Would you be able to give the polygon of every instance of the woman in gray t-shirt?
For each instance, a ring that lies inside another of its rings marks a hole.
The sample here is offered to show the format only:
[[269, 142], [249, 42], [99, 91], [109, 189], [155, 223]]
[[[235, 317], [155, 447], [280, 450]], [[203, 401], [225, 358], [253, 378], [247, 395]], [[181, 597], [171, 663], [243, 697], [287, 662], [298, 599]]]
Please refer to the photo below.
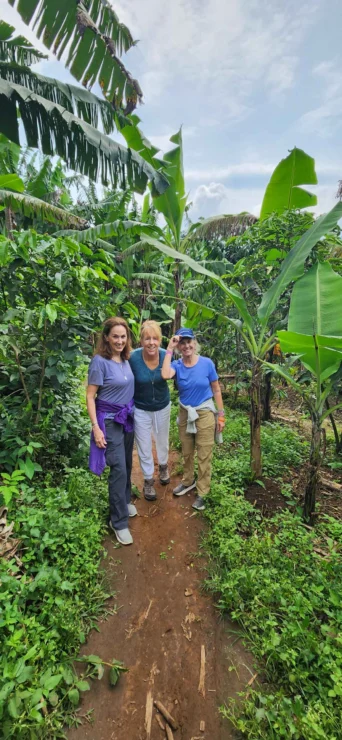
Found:
[[133, 428], [133, 413], [134, 377], [128, 361], [131, 349], [129, 329], [125, 320], [117, 316], [105, 321], [98, 342], [95, 354], [89, 366], [87, 393], [87, 407], [92, 426], [89, 468], [96, 474], [101, 475], [106, 464], [110, 467], [109, 482], [109, 495], [110, 517], [109, 524], [121, 544], [127, 545], [133, 542], [128, 526], [129, 517], [137, 515], [136, 507], [131, 503], [131, 482], [132, 456], [134, 435]]

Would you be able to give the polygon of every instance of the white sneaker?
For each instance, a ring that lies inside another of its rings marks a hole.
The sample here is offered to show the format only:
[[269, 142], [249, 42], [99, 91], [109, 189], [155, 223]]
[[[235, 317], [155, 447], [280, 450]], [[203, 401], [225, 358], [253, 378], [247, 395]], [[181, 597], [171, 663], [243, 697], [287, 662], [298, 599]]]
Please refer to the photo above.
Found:
[[196, 488], [196, 482], [195, 480], [189, 485], [185, 485], [181, 482], [177, 487], [173, 489], [173, 495], [176, 496], [181, 496]]
[[123, 545], [128, 545], [133, 544], [133, 539], [131, 534], [128, 528], [117, 530], [113, 527], [112, 523], [110, 521], [109, 525], [110, 527], [113, 531], [119, 543]]
[[129, 517], [135, 517], [138, 513], [136, 508], [135, 505], [130, 503], [129, 505], [128, 503], [128, 511]]

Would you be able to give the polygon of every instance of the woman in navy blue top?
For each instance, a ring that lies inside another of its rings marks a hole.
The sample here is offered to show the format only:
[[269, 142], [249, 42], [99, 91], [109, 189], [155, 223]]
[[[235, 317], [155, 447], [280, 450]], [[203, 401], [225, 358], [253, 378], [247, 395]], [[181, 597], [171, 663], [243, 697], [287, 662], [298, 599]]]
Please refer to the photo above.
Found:
[[[165, 379], [176, 377], [180, 400], [179, 423], [179, 431], [184, 461], [183, 481], [173, 490], [174, 496], [180, 496], [197, 487], [197, 495], [192, 508], [202, 511], [205, 507], [205, 496], [209, 493], [211, 477], [211, 462], [216, 431], [219, 436], [224, 428], [224, 412], [221, 392], [215, 367], [211, 359], [201, 356], [197, 352], [197, 344], [192, 329], [181, 328], [174, 337], [170, 340], [163, 364], [162, 375]], [[197, 450], [198, 472], [197, 483], [194, 478], [194, 457], [195, 449]], [[182, 358], [172, 362], [173, 350], [177, 348]], [[213, 396], [218, 407], [218, 412], [213, 401]]]
[[150, 501], [156, 499], [156, 492], [154, 486], [154, 463], [152, 449], [152, 437], [155, 441], [159, 468], [159, 480], [164, 486], [170, 482], [168, 467], [169, 436], [170, 416], [170, 396], [167, 382], [161, 377], [161, 369], [165, 355], [165, 350], [160, 348], [162, 336], [159, 324], [154, 321], [145, 321], [142, 326], [140, 336], [141, 348], [137, 349], [131, 354], [130, 361], [135, 380], [134, 402], [135, 406], [135, 439], [140, 463], [144, 478], [144, 497]]
[[96, 475], [101, 475], [106, 465], [110, 466], [109, 483], [110, 525], [120, 543], [124, 545], [132, 544], [133, 540], [128, 527], [128, 520], [137, 514], [136, 508], [131, 502], [131, 477], [134, 434], [133, 430], [134, 392], [134, 378], [128, 360], [131, 348], [129, 330], [126, 321], [118, 316], [105, 320], [98, 342], [95, 354], [89, 366], [87, 393], [87, 408], [92, 426], [89, 466]]

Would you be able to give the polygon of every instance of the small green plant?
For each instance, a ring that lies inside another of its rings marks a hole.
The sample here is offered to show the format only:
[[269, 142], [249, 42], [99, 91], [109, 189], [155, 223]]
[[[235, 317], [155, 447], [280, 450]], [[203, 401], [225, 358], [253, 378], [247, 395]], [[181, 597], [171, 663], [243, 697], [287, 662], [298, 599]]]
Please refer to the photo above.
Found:
[[14, 470], [11, 474], [5, 473], [1, 473], [2, 483], [0, 486], [0, 492], [3, 502], [5, 506], [9, 506], [13, 497], [19, 496], [20, 492], [20, 485], [25, 477], [24, 473], [19, 470]]

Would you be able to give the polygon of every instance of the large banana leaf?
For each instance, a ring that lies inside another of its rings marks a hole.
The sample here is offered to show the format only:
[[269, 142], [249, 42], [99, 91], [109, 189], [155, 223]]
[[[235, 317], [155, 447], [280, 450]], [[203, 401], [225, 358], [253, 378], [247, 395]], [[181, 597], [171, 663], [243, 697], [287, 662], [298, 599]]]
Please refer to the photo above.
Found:
[[164, 164], [163, 170], [170, 184], [167, 190], [160, 196], [155, 198], [154, 203], [155, 208], [164, 215], [166, 221], [175, 239], [177, 244], [180, 244], [180, 238], [183, 219], [187, 199], [185, 191], [183, 160], [182, 132], [181, 129], [169, 139], [176, 145], [173, 149], [166, 153], [163, 160]]
[[23, 192], [25, 188], [24, 183], [18, 175], [14, 173], [10, 173], [8, 174], [0, 175], [0, 189], [8, 189], [12, 191], [19, 192]]
[[115, 187], [119, 185], [126, 188], [127, 184], [137, 192], [144, 192], [148, 181], [150, 181], [153, 194], [162, 193], [169, 184], [162, 174], [157, 172], [137, 154], [121, 146], [116, 142], [87, 123], [81, 120], [57, 104], [46, 100], [22, 86], [0, 79], [0, 104], [2, 114], [0, 118], [0, 132], [19, 145], [20, 141], [17, 108], [19, 109], [21, 120], [26, 136], [28, 146], [38, 148], [45, 154], [52, 155], [57, 154], [65, 161], [68, 167], [96, 181], [101, 178], [103, 184], [110, 182]]
[[315, 264], [295, 285], [292, 292], [288, 325], [288, 331], [309, 334], [342, 336], [342, 314], [341, 307], [342, 285], [342, 277], [335, 273], [328, 262]]
[[134, 251], [144, 250], [148, 246], [152, 247], [156, 249], [167, 256], [187, 265], [195, 272], [210, 278], [217, 283], [236, 306], [247, 327], [251, 329], [253, 320], [249, 312], [245, 301], [243, 297], [238, 291], [233, 288], [228, 288], [223, 281], [214, 273], [210, 271], [198, 262], [185, 253], [179, 252], [166, 244], [150, 236], [144, 236], [141, 240], [128, 249], [121, 253], [121, 258], [124, 259], [126, 255], [130, 254]]
[[303, 365], [309, 369], [315, 376], [320, 378], [320, 382], [323, 382], [338, 370], [342, 361], [342, 337], [312, 335], [308, 335], [294, 332], [279, 331], [278, 336], [281, 346], [283, 352], [295, 354], [299, 356]]
[[313, 158], [308, 155], [302, 150], [295, 147], [286, 158], [282, 160], [275, 169], [267, 186], [262, 204], [260, 216], [260, 220], [265, 219], [273, 213], [281, 214], [286, 210], [293, 208], [299, 209], [313, 206], [317, 204], [317, 197], [299, 186], [305, 184], [317, 184], [317, 178], [315, 170], [315, 162]]
[[122, 106], [130, 113], [142, 97], [141, 88], [122, 63], [118, 57], [129, 50], [135, 43], [128, 28], [121, 23], [108, 0], [88, 0], [83, 3], [79, 0], [15, 0], [8, 0], [9, 4], [17, 9], [25, 23], [34, 28], [37, 35], [49, 49], [52, 49], [59, 59], [67, 52], [66, 64], [73, 76], [85, 86], [90, 87], [96, 82], [100, 85], [106, 97], [117, 106]]
[[96, 128], [101, 123], [106, 134], [112, 133], [116, 129], [113, 107], [105, 100], [99, 98], [85, 88], [64, 83], [56, 79], [43, 76], [34, 72], [27, 67], [12, 63], [0, 61], [0, 77], [16, 84], [26, 87], [37, 95], [59, 105]]
[[328, 214], [323, 215], [317, 219], [313, 225], [296, 243], [287, 256], [282, 264], [281, 271], [267, 292], [263, 296], [258, 312], [258, 316], [262, 323], [266, 325], [269, 317], [274, 310], [280, 297], [290, 283], [296, 280], [302, 275], [305, 261], [314, 246], [323, 236], [334, 228], [342, 216], [342, 202], [336, 204]]
[[[76, 229], [83, 229], [86, 221], [72, 214], [35, 197], [17, 192], [11, 192], [6, 190], [0, 189], [0, 203], [10, 208], [14, 212], [19, 211], [29, 217], [35, 217], [48, 222], [56, 223]], [[2, 179], [0, 176], [0, 186]], [[78, 232], [72, 232], [73, 234]]]
[[36, 50], [28, 40], [22, 36], [12, 36], [15, 31], [14, 27], [1, 20], [0, 21], [0, 58], [2, 61], [13, 62], [22, 65], [26, 65], [28, 66], [36, 63], [43, 59], [48, 57], [37, 50]]
[[162, 160], [156, 160], [155, 156], [159, 151], [145, 136], [139, 127], [140, 119], [135, 113], [125, 119], [124, 124], [119, 126], [120, 132], [124, 138], [128, 146], [135, 151], [137, 151], [149, 164], [158, 169], [164, 164]]
[[[142, 233], [151, 234], [155, 234], [155, 227], [150, 225], [130, 220], [125, 220], [119, 219], [113, 222], [104, 223], [85, 229], [81, 232], [75, 234], [75, 236], [71, 230], [64, 230], [56, 233], [55, 236], [71, 236], [76, 240], [80, 242], [93, 243], [98, 243], [100, 239], [105, 237], [108, 238], [115, 236], [121, 236], [127, 232], [131, 235], [141, 235]], [[125, 250], [125, 255], [129, 256], [131, 250]]]

